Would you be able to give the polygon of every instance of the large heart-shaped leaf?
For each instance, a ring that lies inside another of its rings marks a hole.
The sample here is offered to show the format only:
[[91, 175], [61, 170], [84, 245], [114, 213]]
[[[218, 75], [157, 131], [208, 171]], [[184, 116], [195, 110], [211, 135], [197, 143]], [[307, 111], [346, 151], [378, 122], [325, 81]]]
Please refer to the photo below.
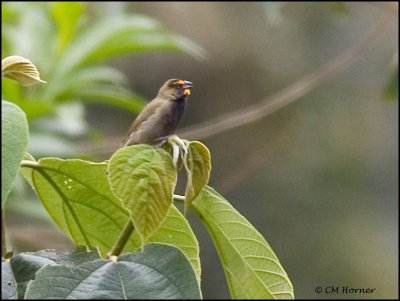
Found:
[[25, 114], [19, 107], [12, 103], [6, 101], [2, 101], [2, 148], [1, 152], [2, 162], [2, 208], [11, 190], [19, 169], [21, 161], [28, 147], [28, 125]]
[[107, 163], [96, 163], [75, 159], [65, 160], [54, 158], [45, 158], [38, 161], [36, 165], [32, 163], [33, 172], [32, 179], [35, 190], [47, 211], [63, 231], [77, 244], [87, 246], [91, 248], [98, 246], [102, 254], [106, 253], [112, 243], [116, 240], [126, 221], [128, 213], [123, 208], [118, 198], [112, 193], [106, 177]]
[[294, 298], [292, 285], [287, 275], [274, 252], [261, 234], [254, 228], [252, 224], [231, 206], [224, 198], [211, 188], [207, 187], [201, 193], [192, 204], [192, 207], [199, 216], [206, 226], [213, 240], [219, 254], [225, 273], [231, 295], [233, 299], [290, 299]]
[[13, 272], [11, 268], [10, 261], [6, 259], [2, 258], [2, 289], [1, 295], [2, 299], [6, 300], [11, 299], [16, 299], [18, 298], [17, 291], [17, 285]]
[[[188, 221], [178, 209], [173, 204], [168, 213], [166, 218], [155, 233], [151, 237], [147, 239], [148, 242], [161, 243], [171, 245], [179, 248], [187, 257], [191, 263], [196, 273], [197, 278], [200, 283], [201, 279], [201, 267], [199, 253], [199, 245], [195, 235], [192, 230]], [[139, 236], [135, 231], [131, 237], [133, 244], [139, 248], [141, 244]]]
[[44, 267], [38, 271], [34, 280], [29, 283], [26, 291], [25, 298], [30, 299], [136, 299], [200, 299], [201, 295], [194, 271], [184, 254], [176, 248], [170, 246], [158, 244], [149, 244], [144, 247], [142, 252], [131, 253], [120, 256], [116, 262], [109, 260], [92, 260], [75, 267], [62, 265]]
[[99, 258], [98, 252], [96, 251], [87, 252], [86, 249], [78, 248], [77, 250], [71, 253], [58, 253], [54, 250], [43, 250], [35, 252], [28, 252], [20, 253], [11, 259], [11, 266], [14, 273], [18, 289], [18, 298], [23, 300], [25, 293], [28, 282], [34, 279], [37, 271], [43, 267], [49, 265], [59, 265], [76, 266], [90, 260], [94, 260]]
[[[107, 163], [96, 163], [73, 159], [65, 160], [54, 158], [45, 158], [36, 163], [32, 156], [26, 155], [24, 164], [21, 172], [37, 193], [48, 212], [61, 229], [77, 244], [89, 247], [99, 247], [100, 251], [103, 256], [110, 250], [129, 218], [129, 212], [122, 207], [119, 199], [115, 197], [111, 190], [106, 174], [107, 170]], [[201, 273], [198, 242], [189, 224], [177, 208], [172, 205], [169, 210], [165, 219], [157, 230], [147, 241], [164, 243], [179, 247], [191, 262], [199, 280]], [[142, 241], [135, 231], [125, 246], [124, 251], [133, 251], [141, 247]]]

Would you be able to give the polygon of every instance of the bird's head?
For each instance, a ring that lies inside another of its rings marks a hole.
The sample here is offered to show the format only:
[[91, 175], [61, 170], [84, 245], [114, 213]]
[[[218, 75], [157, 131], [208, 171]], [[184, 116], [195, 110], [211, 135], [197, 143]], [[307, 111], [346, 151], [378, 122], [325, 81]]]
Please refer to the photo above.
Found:
[[168, 79], [160, 89], [158, 95], [158, 96], [162, 97], [166, 99], [176, 100], [180, 99], [185, 98], [190, 95], [193, 84], [192, 82], [180, 79]]

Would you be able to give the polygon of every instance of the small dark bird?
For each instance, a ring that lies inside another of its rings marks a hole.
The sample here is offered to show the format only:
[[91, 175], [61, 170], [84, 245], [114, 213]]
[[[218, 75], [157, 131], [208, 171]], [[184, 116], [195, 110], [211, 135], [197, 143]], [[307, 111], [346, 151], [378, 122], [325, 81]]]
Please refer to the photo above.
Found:
[[160, 89], [157, 96], [143, 108], [132, 124], [123, 141], [124, 146], [135, 144], [148, 144], [159, 147], [174, 133], [179, 122], [183, 114], [188, 97], [191, 93], [191, 89], [194, 85], [189, 81], [178, 79], [168, 79]]

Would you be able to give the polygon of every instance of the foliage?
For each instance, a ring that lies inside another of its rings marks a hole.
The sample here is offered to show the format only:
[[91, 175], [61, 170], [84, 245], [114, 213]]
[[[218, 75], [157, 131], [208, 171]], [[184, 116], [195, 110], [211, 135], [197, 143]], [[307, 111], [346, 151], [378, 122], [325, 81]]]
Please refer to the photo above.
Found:
[[207, 228], [212, 238], [220, 256], [232, 298], [237, 299], [279, 299], [277, 298], [289, 299], [293, 298], [293, 288], [287, 275], [276, 256], [266, 241], [256, 229], [220, 195], [215, 190], [210, 187], [205, 187], [199, 196], [193, 203], [193, 209], [196, 213], [200, 217]]
[[157, 229], [160, 223], [164, 220], [173, 201], [173, 192], [176, 182], [177, 174], [171, 157], [165, 150], [152, 148], [148, 145], [133, 145], [119, 150], [111, 157], [108, 166], [108, 175], [112, 190], [116, 196], [120, 199], [124, 207], [128, 210], [136, 231], [140, 236], [143, 241], [150, 237]]
[[153, 51], [178, 51], [199, 58], [204, 58], [204, 50], [189, 40], [177, 34], [168, 31], [154, 19], [140, 15], [115, 15], [105, 18], [95, 18], [89, 15], [90, 10], [102, 4], [79, 2], [25, 3], [2, 2], [2, 56], [10, 56], [14, 54], [29, 58], [41, 71], [41, 76], [49, 82], [45, 85], [27, 88], [9, 80], [7, 75], [2, 81], [2, 98], [16, 104], [25, 112], [29, 121], [37, 120], [41, 122], [31, 122], [31, 141], [41, 141], [33, 145], [34, 155], [44, 155], [53, 154], [47, 146], [57, 147], [56, 152], [62, 156], [76, 156], [73, 145], [68, 142], [72, 139], [87, 134], [89, 129], [84, 119], [84, 102], [91, 102], [113, 106], [136, 114], [146, 102], [142, 97], [128, 89], [126, 76], [118, 69], [105, 65], [106, 61], [128, 54], [132, 55]]
[[385, 87], [383, 94], [384, 98], [390, 100], [398, 100], [398, 68], [396, 68], [396, 69], [391, 76], [390, 80], [388, 82]]
[[[207, 147], [200, 142], [181, 140], [175, 136], [162, 148], [140, 145], [124, 147], [117, 151], [106, 162], [95, 162], [78, 159], [63, 159], [55, 157], [45, 157], [38, 160], [28, 153], [28, 141], [39, 138], [40, 128], [35, 120], [47, 118], [41, 126], [47, 131], [43, 134], [68, 149], [66, 137], [79, 135], [86, 131], [82, 102], [93, 101], [136, 112], [142, 107], [143, 99], [123, 86], [127, 83], [125, 77], [119, 70], [103, 65], [105, 61], [120, 55], [151, 51], [179, 51], [201, 59], [205, 52], [197, 45], [181, 36], [167, 31], [153, 19], [137, 15], [118, 15], [102, 20], [88, 19], [86, 3], [78, 2], [72, 3], [59, 2], [55, 3], [2, 3], [2, 16], [5, 21], [2, 35], [3, 53], [9, 56], [2, 60], [2, 106], [2, 213], [5, 214], [5, 204], [19, 171], [35, 191], [47, 212], [59, 227], [78, 247], [73, 253], [58, 253], [52, 250], [11, 254], [2, 241], [2, 297], [9, 299], [76, 298], [143, 299], [149, 298], [200, 299], [201, 270], [199, 245], [187, 219], [174, 205], [174, 201], [184, 201], [185, 209], [193, 210], [209, 230], [219, 252], [233, 298], [248, 297], [272, 298], [293, 297], [292, 287], [286, 274], [270, 247], [253, 226], [214, 191], [207, 187], [211, 170], [211, 156]], [[174, 195], [178, 172], [181, 167], [185, 168], [187, 179], [185, 196]], [[230, 213], [229, 218], [225, 218], [225, 209], [218, 209], [218, 202], [223, 202]], [[54, 150], [59, 155], [73, 155], [64, 150]], [[239, 260], [244, 268], [234, 267]], [[19, 84], [36, 86], [26, 88]], [[256, 253], [246, 251], [251, 247]], [[241, 277], [244, 272], [250, 277]], [[3, 238], [5, 229], [2, 224]]]
[[[116, 261], [99, 259], [101, 258], [79, 260], [81, 256], [88, 256], [84, 254], [72, 254], [74, 262], [59, 262], [61, 256], [57, 255], [48, 260], [51, 262], [44, 265], [36, 271], [33, 280], [29, 281], [24, 295], [25, 299], [63, 299], [67, 298], [88, 299], [197, 299], [201, 297], [200, 291], [192, 269], [185, 257], [178, 249], [170, 246], [155, 244], [147, 244], [142, 252], [124, 254]], [[75, 263], [77, 259], [82, 262]], [[17, 263], [13, 266], [18, 267]], [[31, 259], [28, 263], [32, 263]]]
[[20, 163], [27, 149], [28, 143], [28, 126], [24, 112], [17, 106], [7, 101], [2, 101], [2, 180], [2, 207], [12, 187], [18, 172]]
[[[165, 149], [144, 145], [125, 146], [113, 154], [109, 160], [98, 163], [77, 159], [43, 158], [36, 161], [30, 154], [25, 154], [28, 134], [27, 125], [22, 111], [16, 105], [3, 101], [4, 115], [3, 133], [9, 133], [10, 123], [14, 127], [24, 129], [13, 135], [15, 147], [19, 153], [10, 164], [2, 167], [3, 171], [8, 168], [13, 172], [7, 174], [7, 190], [11, 189], [16, 172], [21, 168], [21, 173], [36, 192], [47, 211], [60, 228], [78, 246], [84, 246], [73, 253], [59, 254], [49, 249], [33, 253], [22, 253], [2, 259], [2, 270], [5, 276], [2, 285], [2, 295], [8, 298], [40, 299], [45, 298], [112, 299], [127, 298], [142, 299], [150, 298], [201, 299], [200, 285], [201, 271], [198, 242], [187, 220], [173, 204], [174, 199], [185, 200], [185, 206], [199, 216], [209, 231], [219, 253], [225, 272], [232, 298], [293, 298], [293, 288], [287, 275], [273, 251], [260, 233], [221, 196], [211, 188], [207, 187], [211, 169], [211, 157], [208, 148], [200, 142], [182, 140], [175, 136], [170, 139]], [[179, 161], [187, 173], [187, 185], [184, 197], [174, 195]], [[15, 63], [7, 72], [22, 72], [15, 79], [24, 82], [26, 78], [24, 72], [33, 70]]]

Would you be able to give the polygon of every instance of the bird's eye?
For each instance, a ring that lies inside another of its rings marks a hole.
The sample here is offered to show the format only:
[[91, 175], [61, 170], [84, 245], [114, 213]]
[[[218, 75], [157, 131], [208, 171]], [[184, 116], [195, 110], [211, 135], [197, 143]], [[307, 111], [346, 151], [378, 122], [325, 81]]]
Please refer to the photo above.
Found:
[[174, 87], [178, 89], [181, 88], [181, 85], [177, 83], [176, 84], [175, 82]]

